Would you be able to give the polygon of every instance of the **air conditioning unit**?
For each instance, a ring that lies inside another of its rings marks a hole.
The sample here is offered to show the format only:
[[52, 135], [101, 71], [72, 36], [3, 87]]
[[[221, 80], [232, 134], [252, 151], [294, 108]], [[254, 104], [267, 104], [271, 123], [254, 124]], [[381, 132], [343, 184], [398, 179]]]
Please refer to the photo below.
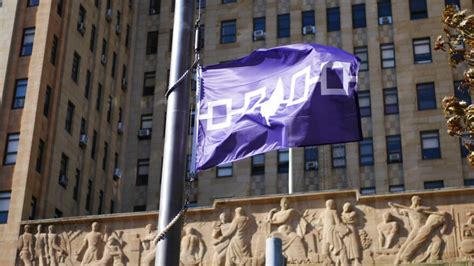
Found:
[[400, 153], [391, 153], [393, 154], [389, 154], [389, 161], [391, 162], [395, 162], [400, 161], [401, 158]]
[[66, 175], [62, 174], [59, 177], [58, 183], [62, 186], [65, 187], [68, 185], [68, 179]]
[[318, 169], [318, 162], [316, 161], [309, 161], [305, 163], [305, 169], [308, 170], [314, 170]]
[[80, 137], [79, 146], [84, 148], [85, 147], [87, 146], [88, 142], [88, 136], [85, 134], [81, 134]]
[[127, 89], [128, 85], [128, 83], [127, 78], [123, 78], [122, 81], [121, 86], [122, 84], [122, 89], [125, 90]]
[[104, 64], [106, 63], [107, 59], [106, 60], [106, 56], [107, 55], [103, 54], [101, 56], [101, 63]]
[[115, 30], [116, 34], [120, 34], [121, 32], [121, 26], [117, 24], [115, 27]]
[[138, 135], [139, 138], [141, 139], [145, 139], [150, 137], [151, 135], [151, 129], [140, 129]]
[[124, 130], [124, 124], [123, 122], [119, 122], [118, 125], [117, 130], [118, 134], [122, 134]]
[[255, 30], [253, 33], [253, 37], [254, 41], [260, 40], [264, 40], [265, 38], [265, 32], [262, 30]]
[[118, 181], [122, 176], [121, 170], [119, 168], [115, 168], [113, 174], [113, 179], [116, 181]]
[[113, 12], [111, 8], [109, 8], [108, 10], [107, 8], [106, 15], [106, 20], [110, 22], [112, 19]]
[[77, 26], [77, 30], [82, 34], [84, 34], [86, 30], [85, 23], [83, 22], [79, 22]]
[[316, 29], [315, 26], [309, 25], [305, 26], [303, 28], [303, 35], [314, 34], [316, 33]]
[[392, 17], [390, 16], [385, 16], [383, 17], [379, 17], [379, 25], [385, 25], [392, 24]]

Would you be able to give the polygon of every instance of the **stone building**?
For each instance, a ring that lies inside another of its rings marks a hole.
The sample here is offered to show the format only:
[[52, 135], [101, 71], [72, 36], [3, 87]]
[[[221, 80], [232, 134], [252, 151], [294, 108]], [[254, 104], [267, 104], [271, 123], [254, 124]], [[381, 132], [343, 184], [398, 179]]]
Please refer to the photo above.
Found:
[[[168, 83], [173, 13], [173, 0], [106, 0], [98, 1], [30, 0], [0, 1], [0, 108], [0, 222], [0, 265], [13, 264], [21, 221], [36, 219], [120, 212], [154, 210], [158, 208], [166, 110], [165, 93]], [[296, 149], [294, 155], [295, 191], [302, 192], [339, 189], [356, 189], [363, 195], [474, 185], [474, 172], [468, 167], [458, 140], [447, 135], [440, 102], [443, 96], [455, 93], [470, 101], [470, 97], [455, 90], [455, 83], [462, 78], [462, 71], [450, 68], [445, 54], [433, 51], [433, 41], [443, 31], [439, 17], [446, 2], [457, 4], [463, 9], [473, 10], [472, 0], [422, 0], [385, 1], [369, 0], [303, 0], [299, 1], [273, 0], [201, 0], [203, 44], [202, 63], [206, 65], [227, 61], [244, 56], [256, 49], [300, 42], [313, 42], [339, 47], [360, 57], [363, 68], [359, 76], [359, 98], [364, 140], [358, 143]], [[200, 174], [193, 198], [194, 205], [209, 206], [217, 199], [287, 193], [288, 151], [280, 150], [205, 171]], [[189, 127], [188, 149], [190, 154], [192, 122]], [[138, 216], [116, 216], [126, 220]], [[193, 104], [190, 113], [193, 118]]]

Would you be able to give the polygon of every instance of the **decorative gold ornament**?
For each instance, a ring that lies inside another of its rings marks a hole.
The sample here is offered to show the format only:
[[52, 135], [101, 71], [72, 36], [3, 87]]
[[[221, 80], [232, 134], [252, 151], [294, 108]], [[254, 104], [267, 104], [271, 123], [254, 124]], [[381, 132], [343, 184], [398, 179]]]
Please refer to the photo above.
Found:
[[[456, 6], [449, 5], [444, 10], [441, 20], [444, 25], [444, 36], [438, 36], [435, 43], [434, 49], [448, 52], [450, 65], [454, 68], [460, 64], [465, 65], [464, 78], [457, 89], [460, 90], [469, 91], [474, 89], [474, 14], [469, 15], [467, 10], [460, 11]], [[447, 123], [447, 132], [452, 136], [457, 136], [461, 138], [463, 144], [469, 152], [467, 158], [470, 165], [474, 167], [474, 105], [469, 105], [453, 96], [446, 96], [442, 101], [442, 105]]]

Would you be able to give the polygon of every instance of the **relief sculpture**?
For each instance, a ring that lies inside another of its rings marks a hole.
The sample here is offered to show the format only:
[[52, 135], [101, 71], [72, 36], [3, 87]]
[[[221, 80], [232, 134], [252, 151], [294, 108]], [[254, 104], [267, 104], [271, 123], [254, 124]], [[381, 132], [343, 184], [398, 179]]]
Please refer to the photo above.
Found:
[[47, 234], [42, 232], [42, 226], [40, 223], [37, 227], [37, 234], [35, 234], [35, 240], [36, 238], [35, 245], [35, 259], [37, 262], [37, 266], [42, 266], [49, 265], [48, 250], [47, 238]]
[[398, 232], [398, 225], [396, 221], [392, 221], [392, 214], [387, 211], [383, 213], [382, 217], [383, 221], [379, 224], [377, 225], [378, 237], [379, 249], [382, 253], [384, 250], [388, 250], [393, 247], [392, 246], [394, 239]]
[[35, 242], [34, 237], [30, 232], [30, 226], [25, 224], [24, 229], [24, 233], [20, 236], [18, 240], [18, 244], [19, 256], [24, 265], [28, 266], [32, 265], [32, 263], [34, 259], [34, 252], [33, 248], [34, 242]]
[[[303, 262], [306, 260], [307, 256], [304, 239], [309, 224], [303, 216], [297, 211], [289, 207], [287, 198], [282, 198], [280, 204], [281, 209], [279, 210], [275, 208], [270, 211], [267, 217], [267, 220], [270, 225], [271, 236], [279, 238], [282, 240], [282, 248], [284, 255], [290, 263]], [[271, 226], [276, 226], [278, 230], [273, 231]]]
[[67, 255], [67, 252], [64, 246], [64, 242], [59, 234], [56, 233], [54, 225], [50, 225], [48, 228], [47, 240], [49, 252], [48, 251], [49, 259], [49, 265], [52, 266], [56, 266], [64, 262]]
[[343, 241], [346, 249], [347, 255], [348, 260], [350, 264], [355, 266], [360, 265], [361, 261], [361, 254], [359, 233], [357, 229], [357, 219], [356, 212], [352, 210], [352, 205], [348, 202], [343, 205], [343, 211], [341, 217], [342, 222], [346, 225], [348, 229], [348, 233], [344, 237]]
[[181, 243], [180, 264], [184, 266], [193, 266], [200, 265], [204, 255], [205, 250], [205, 246], [203, 241], [194, 228], [190, 227], [186, 227], [182, 238]]
[[[214, 260], [214, 265], [223, 265], [227, 266], [234, 265], [248, 265], [251, 261], [250, 244], [245, 235], [245, 230], [249, 220], [244, 211], [240, 206], [235, 209], [235, 215], [229, 226], [224, 230], [220, 228], [220, 232], [216, 231], [213, 235], [215, 239], [213, 245], [222, 249], [217, 257], [218, 261]], [[225, 247], [220, 245], [222, 243], [226, 243]], [[213, 230], [219, 230], [216, 228]]]
[[105, 241], [104, 237], [103, 237], [101, 232], [99, 232], [99, 224], [95, 221], [91, 226], [91, 231], [85, 235], [83, 243], [79, 250], [75, 252], [76, 258], [80, 258], [80, 254], [85, 248], [85, 251], [81, 261], [81, 266], [86, 265], [99, 261], [99, 256], [98, 254], [101, 247]]
[[141, 245], [143, 250], [141, 256], [141, 265], [147, 266], [151, 266], [154, 265], [155, 259], [156, 248], [157, 240], [156, 238], [157, 234], [156, 230], [153, 230], [153, 228], [151, 224], [149, 224], [145, 226], [145, 235], [144, 237], [140, 239]]
[[462, 230], [462, 240], [460, 244], [459, 250], [462, 255], [463, 255], [465, 260], [474, 260], [474, 213], [472, 212], [467, 212], [466, 215], [468, 218], [467, 222], [463, 225]]

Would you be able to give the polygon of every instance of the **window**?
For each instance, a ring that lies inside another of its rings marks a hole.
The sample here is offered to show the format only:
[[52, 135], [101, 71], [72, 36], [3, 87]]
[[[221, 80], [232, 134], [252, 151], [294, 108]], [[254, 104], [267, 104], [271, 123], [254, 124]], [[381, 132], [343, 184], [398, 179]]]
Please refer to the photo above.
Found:
[[18, 133], [11, 133], [7, 135], [6, 146], [5, 144], [5, 149], [4, 162], [3, 160], [4, 165], [12, 165], [16, 163], [17, 153], [18, 152], [19, 140], [20, 134]]
[[49, 113], [51, 98], [52, 88], [48, 86], [47, 87], [45, 93], [45, 97], [43, 109], [43, 115], [46, 117], [48, 117]]
[[8, 219], [9, 205], [10, 204], [11, 192], [0, 192], [0, 224], [4, 224], [7, 223]]
[[367, 46], [363, 46], [361, 47], [355, 47], [354, 49], [354, 53], [360, 60], [360, 66], [359, 70], [362, 71], [368, 71], [369, 67], [368, 62], [368, 51]]
[[422, 154], [422, 159], [424, 160], [441, 158], [441, 154], [438, 129], [434, 131], [422, 131], [420, 134], [421, 138]]
[[39, 1], [41, 0], [28, 0], [28, 2], [27, 6], [30, 7], [37, 6], [39, 5]]
[[236, 2], [236, 0], [222, 0], [222, 4], [232, 3]]
[[434, 83], [421, 83], [423, 84], [418, 84], [416, 85], [417, 89], [418, 109], [419, 110], [425, 110], [436, 109], [436, 97], [435, 92]]
[[107, 113], [106, 118], [108, 123], [109, 121], [109, 124], [111, 120], [111, 116], [113, 107], [113, 101], [111, 96], [109, 96], [107, 103], [108, 107], [107, 109]]
[[98, 89], [96, 99], [96, 110], [99, 111], [100, 111], [101, 107], [102, 99], [102, 95], [103, 89], [102, 84], [99, 83], [98, 85]]
[[469, 89], [465, 88], [460, 88], [460, 81], [455, 81], [454, 84], [454, 93], [455, 97], [459, 99], [461, 101], [465, 101], [469, 106], [472, 102], [472, 100], [470, 94]]
[[116, 19], [116, 33], [119, 34], [121, 30], [121, 20], [122, 16], [120, 11], [117, 10]]
[[101, 0], [94, 0], [94, 4], [96, 8], [99, 8], [99, 5]]
[[474, 179], [464, 179], [464, 186], [474, 186]]
[[91, 207], [92, 195], [92, 180], [89, 179], [88, 181], [87, 188], [86, 200], [85, 205], [85, 209], [88, 211], [90, 211]]
[[376, 194], [376, 188], [374, 187], [365, 187], [360, 189], [360, 193], [363, 195], [372, 195]]
[[73, 120], [75, 107], [74, 104], [69, 101], [68, 102], [67, 110], [66, 114], [65, 129], [70, 135], [72, 131]]
[[86, 15], [86, 11], [82, 5], [80, 5], [79, 10], [79, 14], [77, 26], [77, 31], [82, 35], [84, 35], [85, 31], [85, 25]]
[[232, 43], [236, 42], [236, 20], [229, 20], [225, 21], [222, 21], [221, 24], [221, 44], [230, 43]]
[[111, 73], [111, 77], [114, 78], [115, 78], [116, 71], [117, 59], [117, 55], [114, 51], [113, 53], [112, 60]]
[[278, 34], [278, 38], [285, 38], [290, 36], [290, 14], [279, 14], [277, 20]]
[[217, 178], [218, 177], [231, 177], [233, 174], [233, 164], [231, 163], [226, 163], [228, 164], [223, 164], [219, 166], [216, 167]]
[[101, 53], [101, 62], [104, 66], [105, 65], [107, 58], [107, 41], [104, 39], [103, 38]]
[[389, 188], [389, 192], [391, 193], [395, 193], [404, 192], [405, 190], [405, 188], [403, 184], [399, 185], [390, 185]]
[[23, 32], [23, 36], [22, 45], [21, 49], [20, 56], [29, 56], [32, 54], [35, 31], [35, 28], [25, 28]]
[[59, 16], [62, 16], [63, 8], [64, 0], [57, 0], [57, 2], [56, 11]]
[[460, 9], [460, 0], [445, 0], [445, 5], [453, 5]]
[[30, 220], [34, 220], [35, 218], [36, 211], [37, 207], [37, 201], [36, 197], [32, 196], [31, 202], [30, 205], [30, 213], [29, 218]]
[[158, 43], [158, 31], [147, 32], [147, 39], [146, 54], [148, 55], [157, 53]]
[[144, 76], [143, 95], [144, 96], [154, 95], [155, 83], [155, 78], [156, 72], [145, 72]]
[[80, 170], [78, 169], [76, 169], [75, 178], [75, 183], [73, 189], [73, 200], [76, 200], [77, 202], [79, 192], [80, 180]]
[[69, 161], [69, 157], [63, 153], [62, 152], [61, 158], [59, 174], [59, 178], [58, 183], [65, 188], [67, 185], [67, 180]]
[[136, 186], [144, 186], [148, 185], [149, 165], [149, 159], [139, 159], [137, 162], [137, 169]]
[[315, 146], [311, 146], [313, 147], [305, 147], [304, 150], [305, 165], [304, 168], [305, 171], [309, 171], [318, 170], [318, 148]]
[[89, 98], [90, 90], [92, 79], [92, 74], [90, 70], [88, 69], [86, 72], [86, 78], [85, 85], [84, 96], [87, 100]]
[[12, 107], [12, 109], [20, 109], [24, 107], [26, 94], [28, 79], [18, 79], [20, 80], [16, 80], [14, 96]]
[[346, 166], [345, 146], [345, 144], [335, 144], [331, 146], [332, 152], [332, 167], [335, 168], [342, 168]]
[[72, 80], [76, 83], [78, 83], [78, 79], [79, 75], [80, 65], [81, 57], [75, 52], [74, 51], [73, 59], [71, 75]]
[[104, 193], [101, 189], [99, 192], [99, 199], [98, 214], [102, 214], [103, 210]]
[[111, 200], [110, 203], [110, 213], [113, 213], [111, 214], [115, 213], [115, 204], [114, 200]]
[[465, 158], [469, 155], [469, 151], [463, 144], [462, 139], [459, 139], [460, 144], [461, 158]]
[[439, 180], [435, 181], [425, 181], [424, 184], [424, 189], [437, 189], [444, 188], [444, 181], [442, 180]]
[[93, 132], [92, 144], [91, 151], [91, 158], [95, 160], [96, 155], [97, 143], [97, 132], [95, 129]]
[[134, 206], [133, 208], [133, 212], [137, 212], [146, 211], [146, 205], [137, 205], [139, 206]]
[[53, 35], [53, 38], [51, 50], [50, 63], [53, 65], [57, 64], [56, 63], [57, 52], [58, 50], [59, 40], [57, 36], [55, 35]]
[[327, 30], [328, 32], [339, 31], [340, 29], [340, 11], [339, 7], [335, 7], [331, 8], [327, 8], [326, 12], [327, 18]]
[[150, 1], [149, 10], [149, 15], [155, 15], [160, 13], [160, 7], [161, 1], [159, 0], [148, 0]]
[[152, 121], [153, 119], [152, 114], [145, 114], [141, 116], [141, 125], [140, 129], [152, 129]]
[[43, 140], [39, 139], [38, 150], [37, 155], [36, 166], [35, 168], [38, 173], [40, 173], [42, 172], [44, 156], [45, 148], [45, 144]]
[[265, 38], [265, 36], [257, 36], [256, 33], [258, 31], [265, 33], [266, 29], [266, 26], [265, 17], [259, 17], [257, 18], [253, 18], [253, 40], [255, 41], [260, 40], [264, 40]]
[[251, 175], [264, 175], [265, 173], [265, 155], [263, 154], [260, 154], [252, 156], [251, 161]]
[[392, 135], [386, 137], [387, 161], [389, 163], [397, 163], [402, 162], [402, 152], [401, 139], [400, 135]]
[[[171, 52], [172, 48], [173, 31], [173, 29], [170, 29], [169, 38], [169, 42], [168, 44], [169, 48], [169, 52]], [[169, 78], [168, 79], [169, 81]]]
[[411, 20], [421, 19], [429, 17], [428, 16], [427, 8], [427, 4], [426, 0], [411, 0], [409, 1], [410, 9], [410, 16]]
[[368, 138], [359, 142], [359, 164], [362, 166], [373, 165], [374, 163], [373, 150], [373, 142], [372, 138]]
[[384, 22], [383, 19], [384, 18], [388, 17], [392, 18], [391, 0], [379, 0], [377, 3], [378, 17], [379, 19], [379, 25], [386, 24], [393, 24], [390, 22], [392, 22], [390, 18], [390, 21], [386, 21], [391, 23], [380, 23], [380, 22]]
[[361, 117], [370, 117], [371, 115], [371, 106], [370, 95], [370, 91], [360, 91], [358, 94], [359, 105], [360, 113]]
[[[309, 10], [311, 11], [303, 11], [302, 14], [302, 20], [303, 34], [308, 34], [311, 32], [305, 32], [304, 28], [308, 26], [309, 27], [315, 26], [315, 15], [314, 10]], [[314, 33], [316, 32], [312, 32], [310, 33]]]
[[413, 42], [414, 64], [418, 64], [431, 63], [432, 61], [431, 50], [430, 39], [429, 37], [428, 38], [414, 39]]
[[96, 26], [93, 24], [91, 28], [91, 33], [89, 45], [89, 50], [92, 52], [94, 52], [96, 43]]
[[381, 64], [383, 69], [392, 68], [396, 67], [395, 66], [395, 55], [394, 44], [392, 43], [388, 43], [390, 44], [381, 44], [380, 46], [381, 60]]
[[286, 148], [278, 150], [278, 173], [288, 173], [289, 169], [289, 150]]
[[352, 5], [352, 20], [353, 28], [365, 28], [366, 26], [366, 19], [365, 4], [354, 4], [356, 5]]
[[126, 29], [125, 43], [125, 47], [127, 47], [128, 49], [129, 45], [130, 31], [130, 26], [131, 25], [127, 24]]
[[383, 89], [384, 101], [384, 113], [385, 115], [392, 114], [398, 114], [399, 112], [398, 101], [397, 88], [386, 88], [388, 89]]
[[102, 170], [106, 170], [108, 159], [108, 143], [106, 142], [104, 142], [104, 150], [102, 162]]

